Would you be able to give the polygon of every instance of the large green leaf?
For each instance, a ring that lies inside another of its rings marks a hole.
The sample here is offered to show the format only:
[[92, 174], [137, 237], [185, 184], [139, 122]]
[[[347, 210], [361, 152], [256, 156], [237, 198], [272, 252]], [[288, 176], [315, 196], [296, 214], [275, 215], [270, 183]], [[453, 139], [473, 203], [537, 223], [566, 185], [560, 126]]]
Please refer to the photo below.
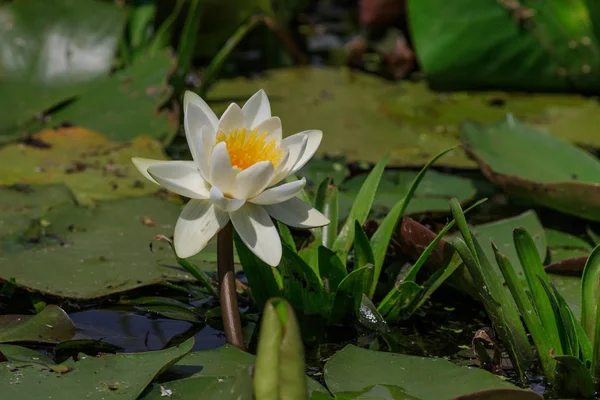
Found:
[[[193, 278], [177, 265], [170, 246], [163, 242], [155, 242], [152, 251], [147, 247], [156, 234], [171, 235], [180, 210], [179, 206], [157, 198], [133, 198], [99, 203], [95, 209], [65, 205], [54, 208], [44, 216], [47, 226], [40, 234], [38, 245], [12, 246], [4, 248], [0, 260], [0, 279], [5, 280], [15, 279], [17, 286], [47, 294], [78, 299], [90, 299], [166, 281], [189, 281]], [[212, 243], [197, 256], [191, 259], [202, 269], [215, 271], [216, 248]]]
[[475, 2], [468, 0], [447, 1], [443, 0], [412, 0], [408, 3], [410, 24], [418, 58], [430, 82], [438, 87], [446, 89], [477, 89], [494, 87], [506, 89], [599, 91], [600, 81], [594, 71], [600, 67], [600, 50], [593, 28], [594, 22], [590, 17], [584, 0], [550, 0], [542, 2], [505, 2], [493, 0], [483, 0]]
[[[242, 102], [262, 87], [269, 95], [274, 115], [281, 117], [286, 135], [308, 129], [320, 129], [324, 131], [323, 141], [319, 149], [320, 153], [344, 154], [348, 161], [367, 161], [375, 163], [387, 152], [391, 153], [388, 165], [399, 166], [421, 166], [438, 153], [459, 144], [460, 123], [467, 118], [476, 118], [479, 122], [491, 123], [501, 118], [508, 112], [525, 121], [570, 141], [589, 146], [600, 147], [600, 137], [597, 133], [597, 127], [600, 123], [600, 106], [595, 100], [573, 95], [505, 93], [501, 92], [469, 92], [443, 93], [431, 91], [425, 83], [402, 82], [396, 85], [366, 74], [330, 68], [292, 68], [269, 71], [263, 78], [250, 80], [245, 78], [221, 80], [208, 92], [208, 100], [217, 112], [224, 111], [231, 101]], [[462, 149], [456, 149], [445, 156], [438, 164], [473, 168], [476, 164], [466, 156]], [[436, 37], [436, 43], [444, 43]]]
[[54, 185], [34, 186], [16, 186], [10, 187], [0, 186], [0, 238], [16, 235], [27, 235], [27, 231], [33, 221], [35, 226], [40, 224], [35, 224], [51, 207], [63, 204], [73, 204], [73, 196], [67, 187], [61, 184]]
[[81, 93], [74, 102], [52, 114], [47, 126], [54, 126], [60, 123], [67, 122], [100, 132], [112, 140], [126, 142], [139, 135], [146, 135], [168, 143], [173, 138], [178, 126], [177, 114], [172, 115], [159, 109], [172, 93], [166, 79], [173, 67], [173, 60], [167, 49], [142, 57], [125, 70], [87, 85], [86, 91]]
[[[459, 367], [443, 359], [418, 357], [401, 354], [378, 352], [359, 348], [349, 344], [341, 351], [336, 354], [326, 363], [324, 373], [328, 389], [336, 395], [341, 392], [358, 392], [374, 385], [388, 385], [400, 387], [410, 399], [416, 399], [427, 400], [431, 399], [448, 400], [460, 395], [468, 394], [475, 391], [488, 389], [515, 388], [514, 386], [483, 370]], [[405, 397], [396, 397], [400, 399]]]
[[510, 194], [529, 199], [541, 205], [584, 218], [600, 221], [600, 162], [590, 154], [583, 150], [551, 135], [537, 130], [518, 121], [509, 115], [505, 120], [486, 126], [470, 122], [463, 124], [464, 134], [463, 139], [466, 143], [472, 156], [476, 159], [487, 178]]
[[159, 159], [166, 159], [159, 143], [148, 137], [139, 137], [125, 145], [117, 143], [96, 132], [76, 127], [43, 130], [32, 137], [36, 140], [46, 145], [42, 147], [13, 144], [0, 148], [0, 157], [3, 161], [0, 167], [0, 184], [10, 185], [15, 184], [34, 184], [65, 183], [72, 191], [80, 203], [89, 204], [96, 200], [101, 200], [146, 195], [157, 191], [159, 187], [147, 181], [136, 169], [131, 160], [131, 156]]
[[[160, 386], [177, 394], [183, 400], [194, 400], [199, 398], [198, 393], [204, 394], [203, 390], [207, 390], [212, 386], [214, 391], [221, 387], [233, 387], [234, 383], [245, 375], [249, 367], [255, 362], [255, 356], [228, 345], [216, 349], [205, 351], [199, 351], [190, 353], [170, 368], [168, 372], [173, 373], [175, 377], [179, 376], [186, 377], [183, 379], [168, 381], [155, 386], [143, 399], [160, 399]], [[320, 392], [327, 392], [324, 388], [312, 379], [307, 378], [308, 382], [309, 393]], [[215, 397], [214, 400], [227, 399], [227, 397]], [[220, 381], [227, 382], [227, 384], [219, 385]]]
[[75, 334], [75, 326], [64, 310], [57, 306], [53, 305], [49, 305], [38, 314], [32, 316], [28, 315], [0, 315], [0, 342], [28, 342], [57, 343], [72, 339]]
[[77, 362], [71, 359], [59, 365], [66, 366], [69, 370], [58, 372], [45, 365], [28, 362], [11, 362], [8, 369], [6, 363], [0, 363], [0, 389], [6, 398], [49, 399], [57, 399], [66, 397], [97, 400], [108, 399], [136, 399], [157, 375], [181, 358], [192, 349], [194, 340], [190, 339], [179, 346], [160, 351], [126, 354], [104, 354], [98, 357], [83, 356]]
[[[117, 43], [125, 22], [125, 12], [112, 4], [93, 0], [56, 0], [51, 2], [32, 0], [24, 0], [5, 4], [0, 9], [0, 55], [0, 91], [2, 95], [1, 106], [3, 111], [0, 115], [0, 143], [7, 140], [5, 135], [17, 134], [21, 125], [39, 114], [85, 90], [85, 83], [107, 74], [112, 66]], [[102, 110], [94, 110], [100, 114]]]
[[[477, 190], [470, 179], [432, 171], [428, 171], [416, 190], [413, 198], [406, 209], [405, 215], [427, 212], [449, 212], [448, 201], [453, 197], [458, 199], [461, 203], [472, 199]], [[371, 217], [378, 217], [385, 216], [396, 203], [406, 196], [411, 184], [416, 176], [417, 172], [402, 170], [389, 170], [384, 172], [376, 194], [371, 213]], [[346, 217], [357, 193], [365, 179], [365, 175], [358, 175], [343, 183], [340, 187], [340, 217]]]

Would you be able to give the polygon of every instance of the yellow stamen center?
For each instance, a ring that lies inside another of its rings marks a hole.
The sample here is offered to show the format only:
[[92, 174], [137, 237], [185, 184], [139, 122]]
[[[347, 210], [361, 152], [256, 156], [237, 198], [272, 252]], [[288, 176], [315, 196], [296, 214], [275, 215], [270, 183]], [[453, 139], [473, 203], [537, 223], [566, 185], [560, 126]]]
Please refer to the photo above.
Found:
[[259, 134], [257, 128], [250, 132], [245, 128], [237, 128], [227, 132], [219, 131], [216, 136], [216, 141], [215, 145], [221, 142], [225, 142], [231, 161], [232, 166], [238, 167], [243, 170], [261, 161], [270, 161], [275, 168], [282, 161], [284, 154], [284, 150], [278, 146], [275, 139], [267, 140], [267, 133]]

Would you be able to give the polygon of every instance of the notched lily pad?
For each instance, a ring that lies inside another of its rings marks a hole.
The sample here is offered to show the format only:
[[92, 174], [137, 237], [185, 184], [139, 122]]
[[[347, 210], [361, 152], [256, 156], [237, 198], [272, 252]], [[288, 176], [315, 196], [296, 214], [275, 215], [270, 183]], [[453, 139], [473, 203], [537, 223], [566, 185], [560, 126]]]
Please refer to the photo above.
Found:
[[[106, 399], [134, 399], [138, 398], [155, 377], [190, 351], [195, 341], [191, 339], [179, 346], [159, 351], [127, 354], [105, 355], [98, 357], [83, 356], [77, 361], [70, 360], [54, 366], [47, 366], [25, 362], [11, 362], [11, 368], [0, 368], [0, 390], [6, 398], [55, 399], [64, 398], [67, 392], [70, 398], [99, 400]], [[61, 366], [67, 369], [57, 371], [56, 368]]]
[[335, 354], [325, 365], [325, 380], [330, 391], [335, 395], [341, 392], [360, 392], [373, 385], [390, 385], [401, 389], [410, 398], [425, 400], [430, 399], [447, 399], [485, 389], [518, 389], [514, 386], [483, 370], [457, 366], [443, 359], [411, 356], [402, 354], [379, 352], [363, 349], [349, 344], [341, 351]]
[[0, 184], [10, 185], [17, 184], [36, 184], [63, 183], [71, 189], [79, 202], [88, 204], [95, 200], [99, 200], [146, 195], [156, 191], [158, 187], [147, 182], [137, 171], [131, 161], [133, 156], [157, 159], [166, 159], [159, 143], [148, 137], [138, 137], [126, 144], [115, 143], [99, 133], [79, 127], [64, 127], [60, 128], [43, 130], [33, 136], [38, 145], [11, 144], [0, 149], [0, 157], [3, 161], [0, 167]]
[[59, 343], [71, 339], [75, 334], [75, 326], [64, 310], [57, 306], [53, 305], [49, 305], [42, 310], [39, 314], [33, 315], [0, 315], [0, 342], [6, 343], [15, 342]]
[[553, 209], [583, 218], [600, 221], [600, 162], [589, 153], [560, 139], [537, 130], [518, 121], [509, 115], [503, 121], [490, 125], [483, 125], [467, 121], [463, 125], [463, 140], [466, 144], [468, 153], [474, 158], [487, 178], [510, 194], [524, 198]]
[[[156, 198], [134, 198], [128, 199], [100, 202], [96, 208], [90, 208], [65, 205], [54, 208], [45, 215], [47, 225], [37, 243], [20, 246], [14, 245], [2, 250], [0, 258], [0, 281], [14, 278], [17, 286], [25, 289], [62, 297], [81, 299], [97, 298], [143, 286], [169, 281], [193, 281], [193, 277], [178, 266], [169, 244], [155, 241], [152, 252], [148, 246], [156, 234], [171, 236], [181, 208], [167, 201]], [[197, 256], [192, 259], [198, 267], [211, 271], [215, 270], [216, 248], [212, 243]]]

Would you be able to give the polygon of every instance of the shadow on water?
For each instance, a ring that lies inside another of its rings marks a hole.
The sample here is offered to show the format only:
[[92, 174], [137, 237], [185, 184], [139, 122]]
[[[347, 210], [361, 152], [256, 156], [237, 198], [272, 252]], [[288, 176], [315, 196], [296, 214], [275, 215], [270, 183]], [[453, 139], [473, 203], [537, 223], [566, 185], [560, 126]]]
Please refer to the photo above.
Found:
[[182, 336], [188, 337], [194, 335], [195, 343], [193, 350], [205, 350], [217, 348], [225, 344], [225, 338], [222, 332], [208, 325], [195, 325], [189, 322], [148, 316], [128, 311], [102, 310], [88, 310], [72, 313], [70, 316], [77, 328], [77, 338], [83, 338], [99, 340], [119, 347], [125, 352], [139, 352], [157, 350], [167, 347]]

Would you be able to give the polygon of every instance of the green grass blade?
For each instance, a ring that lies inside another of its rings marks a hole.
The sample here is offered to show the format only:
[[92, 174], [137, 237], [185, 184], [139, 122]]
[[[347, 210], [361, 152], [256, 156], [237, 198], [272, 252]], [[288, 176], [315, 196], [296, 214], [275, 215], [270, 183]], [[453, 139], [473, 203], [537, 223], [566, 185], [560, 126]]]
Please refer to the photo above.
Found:
[[405, 317], [407, 319], [411, 317], [430, 297], [462, 264], [462, 261], [459, 255], [455, 252], [446, 265], [430, 276], [426, 282], [422, 285], [424, 289], [418, 297], [411, 303], [406, 312]]
[[[404, 278], [405, 281], [416, 281], [417, 275], [426, 261], [429, 256], [437, 245], [443, 238], [447, 233], [455, 224], [455, 220], [452, 220], [440, 231], [436, 237], [426, 248], [415, 263], [410, 269]], [[464, 212], [465, 214], [474, 208], [488, 200], [486, 199], [481, 199], [468, 208]]]
[[355, 228], [354, 230], [355, 234], [354, 245], [355, 265], [358, 269], [368, 264], [373, 264], [373, 254], [369, 240], [361, 225], [358, 221], [355, 221]]
[[296, 247], [295, 241], [287, 225], [284, 224], [278, 221], [277, 222], [277, 227], [278, 231], [283, 243], [287, 244], [294, 252], [297, 252]]
[[128, 23], [128, 30], [130, 43], [135, 52], [139, 53], [145, 51], [148, 38], [148, 29], [153, 22], [155, 17], [157, 5], [155, 3], [147, 2], [138, 2], [133, 6]]
[[509, 289], [516, 303], [521, 315], [537, 349], [538, 353], [544, 373], [550, 383], [554, 380], [556, 366], [556, 362], [550, 354], [551, 349], [556, 347], [552, 339], [548, 336], [536, 311], [533, 304], [516, 274], [510, 260], [504, 254], [500, 253], [497, 247], [493, 245], [495, 257]]
[[155, 53], [161, 49], [169, 45], [171, 40], [176, 23], [178, 17], [186, 0], [177, 0], [173, 10], [157, 30], [150, 46], [150, 52]]
[[209, 88], [216, 80], [221, 70], [224, 63], [229, 56], [246, 35], [254, 29], [259, 23], [264, 21], [260, 18], [253, 16], [241, 25], [238, 28], [212, 59], [206, 70], [201, 84], [199, 88], [199, 94], [203, 97], [207, 92]]
[[338, 286], [330, 313], [329, 318], [329, 323], [332, 324], [338, 323], [354, 315], [359, 311], [361, 302], [362, 296], [368, 292], [373, 276], [373, 265], [368, 265], [362, 268], [359, 268], [351, 272]]
[[543, 278], [538, 275], [538, 280], [543, 289], [546, 293], [557, 321], [557, 329], [562, 347], [562, 352], [559, 353], [557, 349], [555, 349], [556, 354], [561, 355], [570, 355], [575, 357], [579, 357], [579, 348], [578, 348], [576, 332], [571, 319], [567, 311], [562, 308], [560, 302], [557, 297], [557, 293]]
[[407, 194], [404, 198], [395, 204], [374, 234], [371, 239], [371, 246], [373, 250], [374, 258], [374, 277], [373, 284], [369, 293], [369, 299], [374, 295], [377, 283], [379, 279], [389, 244], [400, 220], [413, 197], [416, 190], [429, 168], [440, 158], [456, 147], [453, 147], [438, 154], [429, 161], [421, 170], [412, 182]]
[[329, 292], [335, 293], [340, 283], [348, 274], [346, 267], [335, 253], [327, 247], [319, 246], [318, 249], [318, 258], [319, 270], [321, 278], [322, 279], [324, 288]]
[[355, 199], [348, 217], [334, 243], [332, 249], [339, 257], [345, 263], [347, 259], [347, 255], [353, 244], [354, 235], [355, 221], [362, 225], [365, 221], [370, 211], [386, 164], [390, 154], [386, 154], [375, 166], [366, 179]]
[[555, 394], [560, 397], [577, 398], [594, 398], [594, 383], [587, 367], [583, 362], [576, 357], [567, 355], [560, 355], [555, 357], [557, 364], [557, 370], [555, 384]]
[[339, 189], [332, 183], [332, 179], [328, 178], [322, 181], [318, 187], [315, 199], [314, 206], [316, 209], [322, 213], [330, 220], [329, 224], [321, 228], [316, 228], [312, 230], [318, 238], [320, 238], [323, 245], [328, 248], [332, 248], [333, 244], [338, 233], [339, 203]]
[[235, 247], [250, 287], [252, 291], [252, 295], [255, 301], [257, 308], [262, 309], [269, 298], [274, 297], [281, 296], [281, 291], [283, 288], [276, 280], [272, 267], [263, 262], [254, 255], [241, 240], [236, 232], [234, 236]]
[[516, 251], [524, 271], [529, 289], [533, 299], [534, 306], [547, 334], [555, 345], [556, 354], [564, 354], [560, 346], [559, 333], [557, 329], [557, 323], [555, 314], [549, 297], [544, 295], [545, 290], [539, 280], [538, 275], [547, 285], [549, 282], [545, 272], [534, 241], [526, 230], [522, 228], [518, 228], [513, 231], [513, 237]]
[[173, 77], [173, 82], [177, 93], [183, 90], [185, 77], [189, 71], [193, 61], [201, 19], [204, 9], [204, 0], [190, 0], [186, 19], [183, 27], [177, 52], [178, 59], [176, 72]]
[[595, 327], [597, 320], [596, 314], [597, 314], [598, 285], [600, 281], [600, 245], [595, 247], [587, 259], [582, 276], [581, 285], [581, 323], [589, 338], [593, 345], [595, 345]]

